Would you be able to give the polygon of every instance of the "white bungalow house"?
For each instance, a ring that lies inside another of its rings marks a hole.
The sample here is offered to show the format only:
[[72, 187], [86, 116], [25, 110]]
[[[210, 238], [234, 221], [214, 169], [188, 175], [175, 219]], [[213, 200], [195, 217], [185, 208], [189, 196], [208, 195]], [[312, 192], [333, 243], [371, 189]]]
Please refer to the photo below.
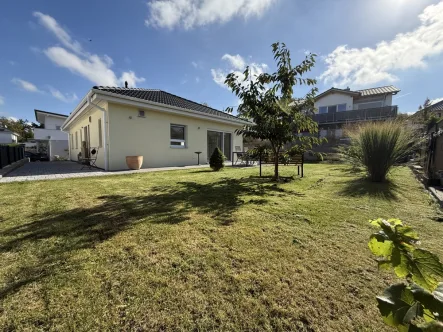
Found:
[[365, 121], [379, 121], [397, 117], [398, 107], [392, 105], [392, 97], [401, 91], [392, 85], [390, 86], [379, 87], [360, 90], [342, 89], [332, 88], [316, 96], [315, 101], [315, 107], [319, 112], [312, 117], [319, 125], [320, 137], [326, 137], [324, 136], [339, 138], [343, 135], [343, 126], [347, 124]]
[[161, 90], [132, 88], [94, 86], [64, 122], [62, 130], [69, 135], [69, 144], [70, 160], [77, 161], [81, 152], [90, 151], [94, 149], [98, 151], [96, 165], [101, 168], [112, 171], [128, 169], [125, 156], [143, 156], [143, 168], [195, 165], [206, 162], [216, 147], [223, 151], [228, 160], [232, 159], [233, 151], [243, 151], [243, 138], [235, 133], [236, 129], [242, 128], [246, 121], [234, 116]]
[[7, 128], [0, 125], [0, 144], [6, 144], [17, 143], [18, 141], [19, 136], [18, 134], [13, 132]]
[[69, 154], [68, 145], [68, 135], [61, 130], [61, 128], [68, 116], [63, 114], [53, 113], [40, 110], [35, 110], [35, 117], [37, 122], [41, 124], [43, 128], [33, 128], [34, 136], [34, 140], [36, 143], [38, 152], [47, 154], [50, 160], [53, 160], [57, 156], [64, 158], [68, 158]]

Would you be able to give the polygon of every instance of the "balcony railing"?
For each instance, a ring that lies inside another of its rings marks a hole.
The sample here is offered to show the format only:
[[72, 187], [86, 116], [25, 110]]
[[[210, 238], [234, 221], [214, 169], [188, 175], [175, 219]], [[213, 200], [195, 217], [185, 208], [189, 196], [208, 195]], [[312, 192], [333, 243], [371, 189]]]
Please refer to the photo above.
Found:
[[320, 124], [335, 123], [343, 123], [365, 121], [371, 121], [388, 119], [396, 117], [398, 112], [398, 106], [386, 106], [386, 107], [357, 110], [346, 111], [334, 113], [315, 114], [311, 116], [316, 122]]

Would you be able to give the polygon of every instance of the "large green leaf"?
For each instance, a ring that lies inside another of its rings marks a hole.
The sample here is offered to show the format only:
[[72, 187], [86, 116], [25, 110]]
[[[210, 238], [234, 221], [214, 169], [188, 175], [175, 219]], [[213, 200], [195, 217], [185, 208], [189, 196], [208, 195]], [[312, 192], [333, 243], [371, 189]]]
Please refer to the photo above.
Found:
[[409, 271], [408, 267], [409, 259], [410, 261], [408, 254], [401, 250], [397, 247], [395, 246], [392, 251], [392, 254], [391, 259], [392, 265], [396, 274], [399, 278], [404, 278], [409, 275]]
[[405, 284], [397, 284], [391, 286], [384, 291], [383, 296], [377, 296], [378, 307], [384, 321], [387, 325], [399, 328], [401, 330], [407, 331], [410, 323], [416, 316], [412, 314], [411, 309], [415, 305], [414, 297], [412, 293]]
[[443, 265], [437, 256], [430, 252], [422, 249], [416, 249], [413, 253], [413, 259], [409, 263], [409, 269], [412, 275], [412, 279], [415, 283], [424, 288], [430, 292], [433, 292], [436, 288], [441, 280], [443, 280]]
[[416, 301], [418, 301], [427, 309], [431, 312], [434, 317], [439, 317], [441, 321], [443, 318], [443, 282], [440, 282], [434, 292], [431, 293], [423, 288], [419, 286], [414, 284], [411, 288], [411, 290]]
[[368, 244], [371, 251], [374, 255], [381, 257], [388, 258], [391, 254], [393, 247], [393, 242], [379, 236], [381, 235], [377, 234], [373, 234], [370, 238], [370, 240]]

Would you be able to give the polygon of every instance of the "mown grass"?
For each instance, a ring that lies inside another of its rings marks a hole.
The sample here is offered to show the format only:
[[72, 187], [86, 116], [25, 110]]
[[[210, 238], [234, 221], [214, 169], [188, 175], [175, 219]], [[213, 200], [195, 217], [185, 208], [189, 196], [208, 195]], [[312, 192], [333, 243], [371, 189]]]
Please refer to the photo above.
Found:
[[[216, 174], [205, 169], [41, 182], [0, 184], [0, 330], [102, 331], [111, 330], [227, 330], [386, 331], [378, 313], [375, 297], [393, 280], [391, 274], [378, 270], [367, 246], [368, 238], [373, 231], [367, 220], [378, 217], [397, 217], [418, 229], [425, 247], [443, 257], [443, 224], [436, 221], [440, 212], [406, 168], [395, 168], [387, 184], [371, 184], [360, 179], [362, 175], [349, 172], [344, 165], [306, 165], [305, 178], [278, 185], [256, 177], [258, 169], [228, 169]], [[283, 167], [282, 175], [295, 172], [293, 168]]]

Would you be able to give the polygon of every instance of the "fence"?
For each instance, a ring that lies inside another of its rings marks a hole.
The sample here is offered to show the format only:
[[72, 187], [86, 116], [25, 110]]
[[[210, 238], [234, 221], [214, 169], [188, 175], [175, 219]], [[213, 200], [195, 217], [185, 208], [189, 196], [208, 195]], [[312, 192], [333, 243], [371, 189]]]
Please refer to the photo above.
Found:
[[24, 147], [22, 146], [16, 146], [0, 145], [0, 169], [17, 161], [24, 159]]

